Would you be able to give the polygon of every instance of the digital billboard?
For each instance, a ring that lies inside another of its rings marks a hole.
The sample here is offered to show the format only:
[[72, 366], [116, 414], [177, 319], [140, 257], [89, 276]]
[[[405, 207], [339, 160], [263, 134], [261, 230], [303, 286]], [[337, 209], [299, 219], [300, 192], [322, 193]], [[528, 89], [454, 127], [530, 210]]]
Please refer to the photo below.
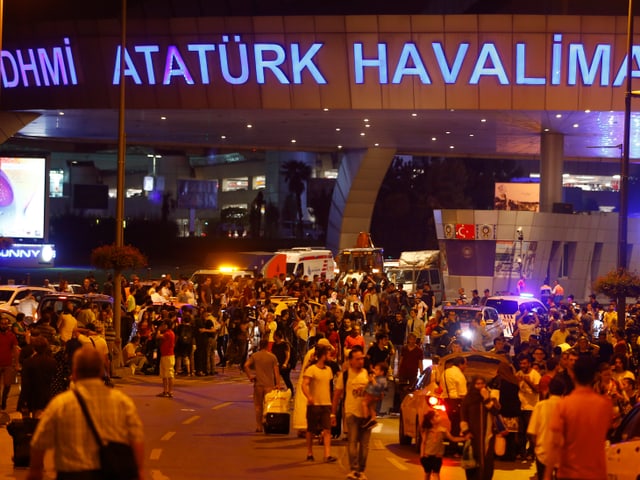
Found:
[[46, 159], [33, 157], [0, 157], [0, 237], [32, 239], [44, 239], [45, 219], [45, 187]]

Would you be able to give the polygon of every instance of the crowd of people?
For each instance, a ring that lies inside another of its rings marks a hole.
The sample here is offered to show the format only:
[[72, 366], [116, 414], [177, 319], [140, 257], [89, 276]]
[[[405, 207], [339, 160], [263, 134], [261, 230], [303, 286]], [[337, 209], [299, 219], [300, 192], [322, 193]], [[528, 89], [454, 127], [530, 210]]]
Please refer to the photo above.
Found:
[[[397, 396], [393, 405], [397, 409], [404, 388], [414, 382], [421, 371], [424, 357], [431, 357], [436, 367], [440, 358], [452, 352], [485, 351], [484, 343], [465, 339], [460, 335], [461, 323], [453, 311], [445, 316], [428, 284], [411, 295], [391, 283], [378, 283], [372, 278], [340, 284], [317, 276], [286, 279], [283, 275], [269, 280], [259, 275], [254, 278], [237, 278], [227, 282], [217, 277], [205, 278], [199, 286], [167, 276], [157, 283], [144, 285], [136, 275], [123, 283], [123, 340], [115, 338], [112, 310], [87, 303], [76, 308], [68, 302], [60, 313], [45, 309], [36, 323], [30, 324], [21, 312], [13, 326], [0, 322], [0, 367], [4, 381], [2, 409], [12, 382], [6, 366], [14, 365], [11, 355], [19, 353], [23, 385], [18, 407], [26, 415], [38, 415], [52, 396], [68, 387], [73, 350], [88, 344], [100, 352], [105, 368], [103, 378], [107, 384], [115, 366], [127, 366], [133, 373], [160, 374], [164, 386], [159, 396], [173, 397], [173, 376], [216, 376], [216, 368], [239, 365], [260, 388], [260, 401], [256, 401], [256, 430], [262, 430], [262, 397], [281, 382], [294, 396], [293, 428], [306, 436], [320, 434], [325, 440], [325, 460], [331, 461], [330, 440], [339, 436], [343, 426], [349, 443], [350, 478], [365, 479], [366, 455], [370, 434], [380, 410], [387, 377], [396, 381]], [[637, 402], [638, 341], [640, 305], [631, 305], [623, 326], [619, 324], [614, 304], [602, 308], [593, 295], [581, 306], [554, 285], [544, 299], [549, 307], [548, 313], [519, 311], [510, 330], [512, 338], [496, 337], [491, 352], [505, 356], [513, 373], [497, 379], [475, 378], [468, 386], [462, 359], [437, 376], [451, 421], [451, 431], [444, 431], [440, 419], [433, 417], [424, 421], [422, 438], [440, 441], [445, 433], [453, 438], [467, 438], [477, 419], [499, 411], [506, 443], [503, 460], [538, 461], [542, 479], [546, 457], [538, 444], [540, 420], [539, 405], [554, 397], [571, 393], [577, 381], [572, 369], [578, 359], [587, 358], [598, 365], [592, 386], [595, 392], [611, 400], [614, 423]], [[469, 478], [490, 478], [493, 457], [481, 454], [494, 446], [482, 443], [474, 448], [481, 470], [467, 471]], [[261, 355], [277, 367], [277, 376], [265, 383], [252, 373]], [[480, 297], [476, 290], [469, 301], [462, 290], [455, 304], [482, 304], [489, 292]], [[469, 324], [474, 335], [482, 337], [484, 323], [480, 315]], [[101, 290], [89, 277], [82, 284], [90, 292]], [[294, 387], [289, 374], [301, 364], [298, 383]], [[113, 294], [111, 280], [102, 287], [104, 293]], [[425, 460], [431, 474], [438, 463]], [[431, 443], [425, 451], [441, 451]]]

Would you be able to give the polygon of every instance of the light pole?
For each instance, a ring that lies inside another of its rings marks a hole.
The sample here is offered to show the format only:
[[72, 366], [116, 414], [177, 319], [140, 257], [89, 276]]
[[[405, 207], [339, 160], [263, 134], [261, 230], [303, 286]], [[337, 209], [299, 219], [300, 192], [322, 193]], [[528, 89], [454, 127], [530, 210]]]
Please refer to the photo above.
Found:
[[[116, 225], [115, 240], [116, 247], [124, 247], [124, 209], [125, 187], [125, 168], [126, 146], [125, 121], [125, 85], [124, 78], [126, 34], [127, 0], [121, 0], [121, 31], [120, 54], [119, 77], [119, 103], [118, 136], [117, 177], [116, 218]], [[120, 270], [114, 272], [114, 327], [117, 341], [121, 341], [121, 316], [122, 294], [121, 282], [122, 278]]]

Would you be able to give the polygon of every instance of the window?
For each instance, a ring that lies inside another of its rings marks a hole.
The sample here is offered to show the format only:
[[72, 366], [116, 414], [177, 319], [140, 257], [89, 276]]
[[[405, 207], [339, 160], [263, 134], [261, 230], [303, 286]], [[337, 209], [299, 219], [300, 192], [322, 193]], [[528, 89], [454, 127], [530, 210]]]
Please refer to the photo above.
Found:
[[222, 181], [222, 192], [228, 192], [244, 190], [248, 190], [249, 186], [249, 177], [237, 177], [235, 178], [224, 178]]
[[252, 180], [252, 189], [255, 190], [264, 189], [266, 186], [266, 176], [264, 175], [257, 175], [259, 176], [254, 176]]

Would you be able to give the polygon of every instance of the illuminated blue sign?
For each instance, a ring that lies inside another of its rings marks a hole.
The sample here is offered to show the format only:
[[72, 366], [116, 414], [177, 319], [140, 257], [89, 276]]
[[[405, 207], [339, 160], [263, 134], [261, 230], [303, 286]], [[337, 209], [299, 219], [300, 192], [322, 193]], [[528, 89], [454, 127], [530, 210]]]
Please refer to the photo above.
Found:
[[8, 267], [20, 268], [31, 267], [52, 267], [56, 256], [55, 245], [51, 244], [30, 245], [26, 244], [14, 244], [6, 249], [0, 249], [0, 257], [3, 266]]
[[[602, 43], [587, 48], [584, 43], [563, 43], [563, 34], [555, 33], [552, 41], [548, 67], [543, 71], [535, 71], [527, 60], [544, 52], [534, 50], [525, 42], [519, 42], [507, 50], [496, 42], [486, 41], [476, 45], [469, 42], [447, 43], [448, 56], [443, 41], [436, 41], [419, 46], [410, 40], [403, 44], [399, 54], [392, 54], [386, 43], [365, 44], [357, 41], [351, 43], [353, 79], [356, 85], [374, 82], [381, 85], [397, 85], [415, 79], [423, 85], [440, 84], [477, 85], [484, 81], [494, 81], [501, 85], [552, 86], [621, 86], [626, 78], [627, 56], [616, 61], [613, 44]], [[225, 83], [230, 85], [259, 84], [299, 85], [303, 83], [321, 85], [329, 83], [320, 63], [325, 43], [317, 42], [304, 46], [297, 42], [287, 43], [245, 42], [237, 35], [220, 35], [218, 42], [173, 44], [165, 46], [155, 43], [128, 45], [124, 51], [118, 46], [114, 47], [111, 85], [119, 85], [121, 56], [124, 56], [124, 77], [136, 85], [182, 85], [193, 86]], [[52, 47], [3, 50], [0, 54], [0, 73], [3, 88], [73, 86], [79, 84], [82, 77], [77, 49], [68, 38], [63, 38], [61, 45]], [[640, 45], [632, 49], [632, 77], [640, 79]], [[515, 56], [513, 71], [505, 66], [505, 56]], [[324, 61], [340, 62], [326, 54]]]

